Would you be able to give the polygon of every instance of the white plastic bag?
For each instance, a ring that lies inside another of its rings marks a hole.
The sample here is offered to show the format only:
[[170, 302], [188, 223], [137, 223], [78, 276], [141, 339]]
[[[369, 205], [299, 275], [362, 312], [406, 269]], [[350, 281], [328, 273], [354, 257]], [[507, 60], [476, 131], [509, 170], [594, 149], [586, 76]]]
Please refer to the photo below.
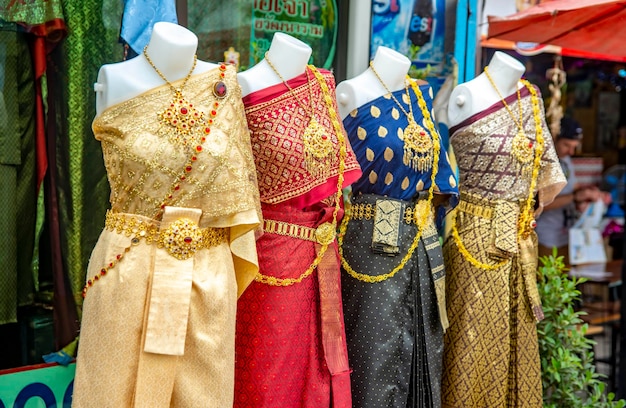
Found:
[[600, 224], [604, 213], [604, 203], [600, 200], [588, 205], [586, 210], [577, 221], [569, 230], [569, 260], [571, 265], [576, 265], [594, 263], [606, 263], [607, 259], [603, 239], [600, 228]]

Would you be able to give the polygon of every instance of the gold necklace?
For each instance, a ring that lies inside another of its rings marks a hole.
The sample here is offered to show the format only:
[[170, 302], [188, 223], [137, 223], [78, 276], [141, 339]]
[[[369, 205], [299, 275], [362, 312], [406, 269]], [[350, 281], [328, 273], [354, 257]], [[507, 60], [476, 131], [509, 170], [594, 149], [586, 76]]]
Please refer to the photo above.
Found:
[[[306, 72], [308, 88], [309, 92], [311, 116], [308, 124], [303, 133], [303, 139], [306, 167], [308, 172], [315, 177], [327, 177], [330, 172], [331, 164], [331, 154], [333, 150], [333, 144], [326, 128], [320, 124], [316, 118], [312, 87], [310, 82], [308, 66]], [[268, 57], [268, 53], [266, 51], [265, 59], [270, 67], [283, 83], [286, 87], [296, 102], [306, 111], [306, 106], [300, 101], [295, 92], [288, 84], [276, 68]]]
[[[404, 155], [403, 160], [404, 164], [420, 172], [427, 172], [432, 168], [433, 156], [432, 157], [433, 145], [432, 140], [425, 129], [416, 122], [413, 114], [412, 105], [408, 84], [405, 85], [405, 91], [408, 99], [409, 113], [405, 109], [385, 83], [377, 72], [372, 61], [369, 64], [371, 70], [388, 93], [407, 118], [408, 122], [407, 127], [403, 130], [404, 140]], [[412, 80], [407, 77], [408, 82]]]
[[168, 126], [174, 129], [174, 133], [168, 133], [168, 138], [171, 142], [186, 147], [190, 147], [193, 143], [195, 139], [189, 136], [193, 134], [202, 126], [205, 126], [204, 112], [197, 110], [192, 103], [186, 100], [182, 92], [193, 72], [197, 63], [197, 55], [194, 54], [194, 59], [192, 67], [183, 80], [180, 88], [176, 88], [165, 76], [152, 61], [147, 52], [148, 46], [144, 47], [143, 53], [147, 61], [161, 78], [165, 81], [173, 92], [174, 96], [166, 110], [156, 113], [161, 124]]
[[523, 124], [523, 115], [521, 99], [520, 88], [516, 86], [516, 90], [519, 113], [519, 121], [515, 116], [512, 110], [503, 97], [489, 73], [487, 65], [484, 70], [486, 76], [499, 97], [518, 128], [518, 131], [512, 140], [511, 153], [523, 167], [531, 163], [534, 157], [533, 150], [534, 143], [526, 137]]

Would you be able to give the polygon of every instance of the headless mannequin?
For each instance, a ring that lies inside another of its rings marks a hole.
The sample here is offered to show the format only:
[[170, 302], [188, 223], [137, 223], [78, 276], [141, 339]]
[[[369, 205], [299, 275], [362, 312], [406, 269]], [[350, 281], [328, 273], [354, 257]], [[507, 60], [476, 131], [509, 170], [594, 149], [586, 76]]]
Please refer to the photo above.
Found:
[[[137, 96], [153, 88], [164, 85], [164, 82], [142, 53], [133, 59], [117, 63], [104, 65], [99, 70], [97, 81], [93, 86], [96, 93], [96, 115], [100, 115], [103, 111], [112, 106]], [[148, 55], [154, 64], [170, 82], [184, 78], [189, 72], [193, 64], [198, 42], [197, 36], [187, 29], [174, 23], [164, 22], [157, 22], [154, 26], [147, 50]], [[193, 74], [197, 74], [215, 68], [216, 64], [201, 61], [197, 61]]]
[[[270, 47], [267, 52], [267, 57], [278, 71], [284, 80], [286, 81], [304, 73], [312, 52], [311, 47], [305, 43], [295, 38], [280, 32], [274, 34]], [[264, 58], [256, 65], [245, 71], [238, 73], [238, 79], [242, 92], [242, 96], [245, 96], [256, 91], [278, 84], [283, 83], [281, 79], [273, 70]]]
[[[363, 73], [351, 79], [343, 81], [338, 85], [336, 90], [339, 113], [342, 119], [343, 119], [353, 110], [379, 97], [388, 93], [369, 66]], [[410, 60], [405, 56], [387, 47], [379, 46], [372, 61], [374, 68], [389, 89], [393, 92], [405, 88], [406, 83], [405, 79], [411, 65]]]
[[[448, 108], [448, 119], [450, 127], [455, 126], [471, 116], [486, 109], [501, 100], [498, 94], [484, 72], [483, 72], [475, 78], [465, 83], [459, 85], [452, 91]], [[524, 65], [517, 60], [503, 52], [496, 51], [488, 65], [488, 70], [490, 75], [497, 87], [500, 93], [504, 98], [516, 92], [517, 88], [523, 86], [519, 81], [525, 71]]]

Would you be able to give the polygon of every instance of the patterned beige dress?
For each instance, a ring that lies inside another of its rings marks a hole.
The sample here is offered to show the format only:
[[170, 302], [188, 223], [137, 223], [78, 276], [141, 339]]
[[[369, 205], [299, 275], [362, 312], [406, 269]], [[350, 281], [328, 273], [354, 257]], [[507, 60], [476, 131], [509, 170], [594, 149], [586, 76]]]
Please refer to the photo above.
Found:
[[[446, 300], [450, 325], [444, 337], [444, 369], [442, 385], [442, 405], [449, 408], [494, 407], [542, 407], [542, 388], [536, 322], [543, 318], [536, 283], [537, 259], [537, 240], [534, 231], [522, 239], [519, 230], [520, 211], [528, 199], [531, 186], [532, 171], [524, 171], [512, 153], [512, 141], [518, 130], [502, 103], [498, 102], [487, 110], [471, 117], [450, 130], [450, 141], [456, 155], [459, 168], [460, 202], [456, 209], [456, 222], [459, 240], [449, 236], [443, 245], [446, 265]], [[534, 107], [527, 87], [521, 89], [521, 102], [514, 93], [505, 99], [513, 112], [518, 112], [518, 103], [522, 103], [524, 131], [531, 146], [537, 144], [537, 130], [532, 108], [536, 108], [544, 141], [542, 154], [537, 168], [535, 194], [538, 208], [551, 202], [566, 183], [558, 161], [550, 133], [543, 117], [543, 104], [539, 95]], [[458, 242], [473, 259], [487, 268], [471, 263]]]
[[106, 225], [93, 251], [89, 265], [74, 388], [73, 407], [227, 407], [233, 404], [235, 319], [237, 299], [258, 272], [254, 233], [261, 220], [256, 173], [235, 68], [223, 66], [191, 77], [185, 88], [184, 97], [194, 105], [173, 106], [189, 115], [198, 114], [188, 125], [194, 130], [186, 134], [177, 132], [157, 114], [169, 106], [174, 93], [165, 85], [107, 109], [93, 123], [94, 134], [101, 142], [111, 189], [111, 209], [107, 214]]

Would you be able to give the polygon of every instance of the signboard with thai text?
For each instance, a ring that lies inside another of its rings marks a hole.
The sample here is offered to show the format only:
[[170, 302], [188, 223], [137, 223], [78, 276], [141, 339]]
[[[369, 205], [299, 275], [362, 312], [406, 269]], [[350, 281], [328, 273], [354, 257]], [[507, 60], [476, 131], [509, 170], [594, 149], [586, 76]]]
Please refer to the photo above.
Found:
[[292, 36], [308, 44], [313, 50], [311, 63], [319, 67], [330, 68], [334, 57], [337, 28], [337, 9], [335, 0], [254, 0], [250, 49], [250, 66], [260, 61], [269, 47], [274, 33], [282, 32]]

